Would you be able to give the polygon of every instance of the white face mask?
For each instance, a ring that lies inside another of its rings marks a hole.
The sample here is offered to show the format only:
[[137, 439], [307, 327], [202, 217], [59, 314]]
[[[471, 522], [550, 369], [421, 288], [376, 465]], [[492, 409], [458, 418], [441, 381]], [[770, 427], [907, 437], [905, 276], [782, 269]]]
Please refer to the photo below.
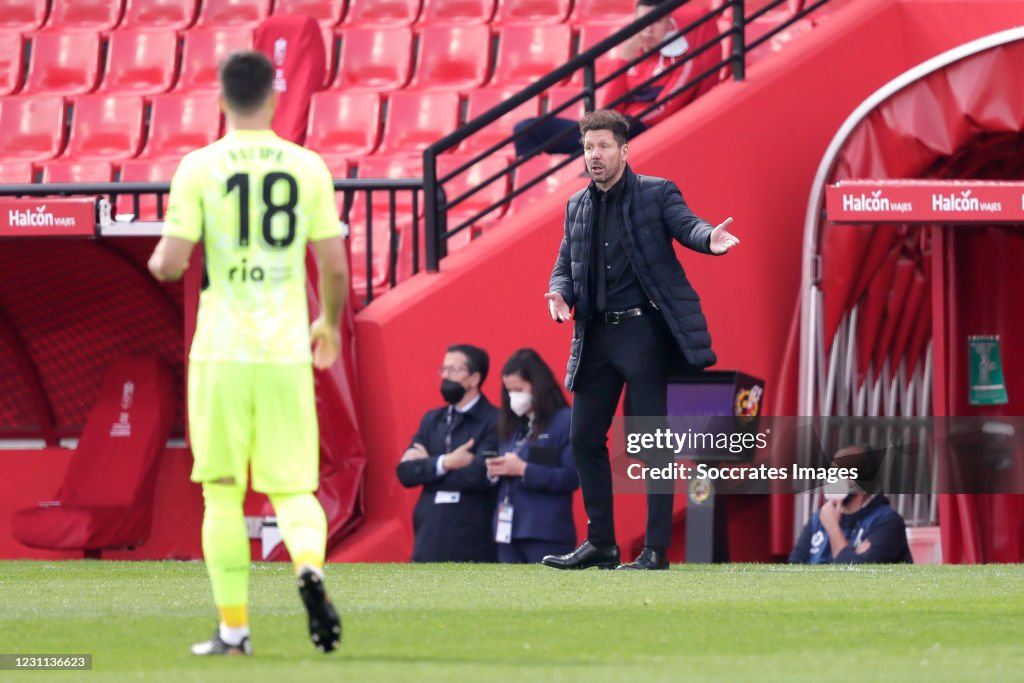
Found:
[[529, 412], [532, 406], [532, 394], [528, 392], [518, 391], [516, 392], [509, 392], [510, 409], [518, 416], [521, 417]]

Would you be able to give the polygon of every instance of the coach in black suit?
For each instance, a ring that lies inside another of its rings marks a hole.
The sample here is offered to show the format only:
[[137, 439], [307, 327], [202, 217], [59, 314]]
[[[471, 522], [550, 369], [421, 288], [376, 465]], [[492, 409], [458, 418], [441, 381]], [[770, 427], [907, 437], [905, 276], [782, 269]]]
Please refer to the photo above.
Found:
[[571, 423], [571, 442], [580, 476], [585, 508], [589, 518], [588, 539], [571, 554], [545, 556], [543, 564], [564, 570], [597, 566], [624, 569], [666, 569], [672, 522], [672, 491], [648, 492], [648, 517], [643, 551], [633, 562], [620, 565], [613, 521], [612, 479], [606, 436], [624, 384], [626, 388], [626, 414], [640, 416], [665, 416], [667, 409], [667, 379], [671, 369], [703, 369], [716, 361], [699, 300], [675, 254], [672, 240], [701, 253], [723, 254], [740, 241], [727, 231], [731, 217], [716, 228], [691, 213], [674, 182], [661, 178], [635, 175], [627, 165], [627, 121], [617, 112], [600, 110], [586, 114], [580, 122], [587, 168], [594, 182], [571, 197], [566, 210], [564, 233], [546, 296], [552, 318], [559, 322], [576, 319], [565, 387], [575, 393]]
[[496, 500], [496, 485], [487, 476], [484, 454], [496, 451], [498, 411], [479, 390], [488, 373], [489, 359], [485, 350], [469, 345], [453, 345], [448, 348], [440, 372], [442, 378], [441, 393], [447, 405], [427, 412], [397, 468], [398, 479], [406, 487], [423, 486], [413, 514], [414, 537], [413, 562], [497, 562], [497, 552], [492, 524]]

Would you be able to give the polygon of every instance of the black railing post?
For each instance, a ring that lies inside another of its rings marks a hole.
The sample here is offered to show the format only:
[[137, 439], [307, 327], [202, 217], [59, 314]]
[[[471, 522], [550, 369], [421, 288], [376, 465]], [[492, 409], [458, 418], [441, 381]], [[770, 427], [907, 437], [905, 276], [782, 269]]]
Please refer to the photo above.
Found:
[[441, 255], [441, 243], [444, 230], [444, 222], [438, 206], [438, 191], [436, 161], [436, 153], [429, 148], [424, 151], [423, 160], [424, 215], [425, 233], [425, 264], [427, 272], [438, 272]]
[[595, 62], [591, 61], [583, 66], [584, 106], [586, 112], [593, 112], [596, 108], [596, 94], [595, 90], [596, 76], [596, 71]]
[[733, 79], [736, 81], [741, 81], [745, 79], [745, 58], [746, 54], [745, 31], [745, 13], [744, 0], [731, 0], [733, 15], [733, 38], [732, 63]]

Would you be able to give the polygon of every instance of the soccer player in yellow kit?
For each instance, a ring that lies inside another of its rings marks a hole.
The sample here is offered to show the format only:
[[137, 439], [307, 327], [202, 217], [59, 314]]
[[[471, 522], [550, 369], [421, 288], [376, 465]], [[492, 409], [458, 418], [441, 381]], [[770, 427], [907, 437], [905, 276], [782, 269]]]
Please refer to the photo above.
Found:
[[[320, 156], [280, 138], [270, 130], [277, 99], [272, 87], [275, 70], [259, 52], [236, 52], [220, 64], [221, 103], [229, 129], [221, 140], [184, 156], [173, 179], [163, 236], [149, 262], [150, 271], [161, 281], [181, 278], [196, 243], [202, 243], [205, 269], [196, 330], [189, 357], [188, 406], [191, 445], [195, 460], [191, 479], [202, 484], [205, 504], [201, 543], [220, 617], [220, 627], [210, 640], [191, 647], [194, 655], [249, 655], [248, 601], [249, 543], [242, 507], [250, 468], [253, 489], [270, 496], [284, 541], [292, 558], [313, 644], [324, 653], [338, 647], [342, 622], [325, 592], [323, 577], [326, 539], [326, 515], [313, 493], [318, 487], [319, 440], [312, 367], [327, 368], [337, 360], [340, 344], [339, 317], [348, 286], [348, 272], [330, 173]], [[318, 259], [323, 312], [310, 326], [308, 318], [305, 262], [308, 243], [312, 243]]]

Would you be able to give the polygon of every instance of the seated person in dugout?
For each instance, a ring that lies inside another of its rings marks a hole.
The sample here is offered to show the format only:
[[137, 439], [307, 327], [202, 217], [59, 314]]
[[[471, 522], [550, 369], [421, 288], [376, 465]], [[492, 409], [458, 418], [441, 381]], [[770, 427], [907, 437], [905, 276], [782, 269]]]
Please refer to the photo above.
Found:
[[[598, 109], [611, 108], [627, 118], [630, 139], [659, 123], [712, 88], [718, 81], [718, 74], [712, 74], [666, 102], [644, 113], [654, 103], [683, 88], [695, 78], [711, 68], [721, 59], [721, 49], [714, 45], [676, 69], [668, 72], [645, 87], [639, 87], [649, 79], [662, 73], [718, 36], [715, 20], [707, 20], [666, 45], [661, 50], [630, 68], [597, 91]], [[709, 12], [707, 3], [690, 2], [652, 24], [620, 46], [610, 60], [598, 62], [598, 80], [610, 75], [640, 55], [652, 49], [669, 36], [701, 19]], [[571, 117], [576, 107], [571, 105], [554, 118], [541, 122], [530, 128], [536, 118], [526, 119], [515, 125], [516, 138], [514, 142], [517, 156], [527, 156], [537, 151], [553, 154], [582, 153], [582, 142], [575, 131], [579, 120]], [[660, 4], [661, 0], [637, 0], [636, 19], [641, 18]], [[624, 95], [626, 99], [613, 106], [608, 105]], [[555, 137], [559, 140], [548, 146]]]
[[422, 491], [413, 513], [414, 542], [412, 562], [496, 562], [497, 556], [491, 519], [496, 505], [496, 488], [487, 475], [483, 454], [496, 451], [498, 411], [480, 391], [488, 372], [489, 356], [483, 349], [467, 344], [449, 346], [439, 372], [442, 379], [440, 393], [446, 405], [427, 412], [397, 467], [397, 477], [406, 488], [422, 486]]
[[[874, 563], [913, 563], [907, 539], [905, 521], [893, 508], [884, 495], [875, 495], [862, 492], [852, 480], [839, 483], [846, 487], [846, 491], [826, 492], [824, 503], [805, 525], [789, 557], [790, 564], [851, 564]], [[835, 460], [864, 452], [863, 446], [847, 446], [836, 453]]]

